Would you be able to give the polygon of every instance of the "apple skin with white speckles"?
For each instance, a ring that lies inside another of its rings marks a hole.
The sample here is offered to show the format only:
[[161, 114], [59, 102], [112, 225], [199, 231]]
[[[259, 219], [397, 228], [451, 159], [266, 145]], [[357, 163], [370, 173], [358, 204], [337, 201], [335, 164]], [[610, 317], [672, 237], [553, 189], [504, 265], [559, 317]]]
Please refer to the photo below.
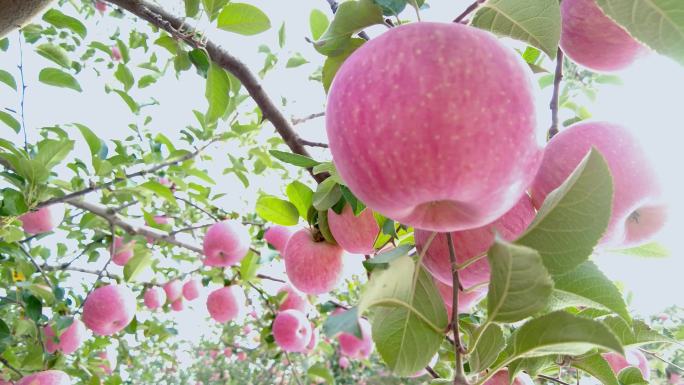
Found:
[[322, 241], [317, 241], [309, 229], [302, 229], [293, 234], [289, 241], [283, 254], [285, 265], [286, 273], [293, 286], [303, 293], [316, 295], [326, 293], [333, 289], [340, 279], [342, 270], [342, 256], [344, 251], [341, 247]]
[[350, 253], [359, 254], [371, 254], [374, 250], [374, 244], [380, 230], [372, 211], [368, 208], [364, 208], [357, 216], [349, 204], [345, 204], [340, 214], [335, 213], [334, 209], [328, 209], [328, 222], [330, 230], [336, 241], [343, 249]]
[[604, 13], [594, 0], [563, 0], [561, 4], [562, 28], [560, 43], [560, 47], [567, 56], [579, 65], [595, 71], [612, 72], [626, 68], [638, 58], [647, 53], [648, 49], [633, 38], [621, 27], [608, 17]]
[[622, 247], [635, 246], [646, 242], [664, 226], [668, 211], [662, 200], [659, 182], [646, 155], [635, 137], [624, 127], [606, 122], [582, 122], [569, 127], [559, 133], [548, 143], [540, 169], [530, 191], [533, 203], [539, 209], [549, 193], [561, 185], [574, 170], [592, 147], [597, 149], [604, 157], [611, 172], [613, 184], [613, 199], [611, 216], [605, 233], [599, 243], [602, 247]]
[[348, 58], [337, 73], [330, 90], [326, 112], [327, 132], [334, 162], [341, 177], [356, 196], [372, 209], [399, 222], [422, 229], [441, 232], [471, 229], [490, 223], [513, 207], [534, 178], [541, 156], [536, 136], [535, 107], [530, 72], [516, 53], [504, 46], [490, 33], [459, 24], [421, 22], [394, 28], [363, 45]]

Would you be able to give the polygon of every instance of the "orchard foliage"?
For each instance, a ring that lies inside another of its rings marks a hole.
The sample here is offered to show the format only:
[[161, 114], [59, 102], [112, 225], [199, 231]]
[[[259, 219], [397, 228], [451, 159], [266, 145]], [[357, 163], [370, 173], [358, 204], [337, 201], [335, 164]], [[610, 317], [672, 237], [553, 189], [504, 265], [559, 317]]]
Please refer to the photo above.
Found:
[[[684, 2], [662, 0], [480, 0], [438, 23], [420, 21], [429, 0], [351, 0], [310, 5], [292, 1], [293, 12], [309, 12], [310, 35], [288, 37], [286, 24], [278, 25], [254, 1], [186, 0], [167, 7], [166, 0], [55, 0], [38, 17], [26, 22], [26, 12], [3, 14], [0, 32], [23, 26], [0, 37], [0, 91], [20, 99], [20, 104], [0, 108], [0, 384], [310, 384], [498, 384], [534, 381], [561, 383], [588, 376], [606, 385], [629, 385], [682, 375], [682, 313], [674, 308], [650, 320], [634, 318], [622, 291], [592, 260], [598, 250], [650, 256], [662, 254], [662, 247], [650, 240], [664, 223], [667, 211], [647, 158], [626, 129], [608, 122], [583, 123], [592, 117], [578, 96], [595, 97], [601, 84], [620, 82], [610, 71], [629, 66], [642, 55], [662, 54], [684, 65]], [[25, 109], [26, 71], [35, 71], [41, 87], [60, 87], [66, 96], [101, 88], [130, 112], [115, 136], [79, 121], [78, 116], [43, 127], [26, 126], [26, 114], [40, 114], [40, 105]], [[289, 101], [271, 96], [261, 82], [276, 67], [285, 71], [310, 63], [320, 63], [305, 81], [316, 81], [328, 96], [325, 112], [290, 120], [281, 111]], [[205, 92], [180, 96], [196, 121], [165, 134], [157, 122], [165, 107], [144, 92], [190, 76]], [[258, 35], [278, 43], [253, 48], [265, 59], [262, 68], [249, 68], [212, 36]], [[188, 308], [204, 310], [213, 330], [192, 347], [178, 332], [175, 318], [190, 315]], [[329, 144], [301, 140], [293, 126], [324, 115]], [[553, 88], [549, 125], [536, 119], [536, 89]], [[288, 38], [307, 38], [312, 56], [283, 50]], [[105, 19], [117, 27], [106, 39], [92, 37]], [[278, 194], [253, 191], [264, 183], [281, 183]], [[225, 209], [227, 200], [245, 198], [244, 210]], [[24, 56], [40, 59], [43, 68], [24, 68]], [[343, 278], [343, 269], [354, 264], [361, 273]], [[12, 49], [21, 52], [20, 63], [10, 63]], [[540, 146], [539, 125], [550, 143]], [[273, 276], [274, 266], [284, 266], [286, 273]], [[225, 178], [239, 182], [227, 192]], [[571, 118], [559, 122], [559, 110]], [[95, 73], [94, 85], [83, 80]]]

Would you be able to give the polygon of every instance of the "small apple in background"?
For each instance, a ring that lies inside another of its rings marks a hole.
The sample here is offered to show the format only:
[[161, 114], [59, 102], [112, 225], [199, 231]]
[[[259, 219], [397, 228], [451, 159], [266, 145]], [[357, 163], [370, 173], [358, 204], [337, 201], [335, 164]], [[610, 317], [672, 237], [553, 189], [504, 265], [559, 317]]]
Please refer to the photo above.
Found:
[[76, 351], [81, 345], [86, 337], [87, 332], [84, 324], [79, 320], [74, 318], [71, 324], [66, 329], [61, 331], [61, 334], [57, 338], [54, 325], [49, 325], [43, 328], [45, 336], [45, 347], [48, 353], [54, 353], [60, 350], [63, 354], [68, 355]]
[[214, 349], [210, 351], [210, 356], [213, 360], [214, 359], [218, 356], [218, 350]]
[[293, 227], [288, 227], [279, 225], [275, 225], [270, 227], [265, 231], [263, 236], [264, 240], [274, 247], [276, 250], [282, 254], [284, 252], [287, 243], [290, 238], [297, 230]]
[[145, 292], [144, 297], [144, 303], [150, 310], [154, 310], [163, 306], [166, 301], [167, 297], [166, 292], [162, 288], [157, 286], [149, 287]]
[[650, 376], [650, 370], [648, 361], [644, 354], [639, 349], [625, 349], [625, 356], [620, 355], [619, 353], [611, 352], [602, 354], [603, 358], [607, 361], [615, 374], [618, 374], [622, 369], [631, 366], [637, 367], [641, 372], [644, 379], [648, 380]]
[[[483, 299], [486, 297], [488, 290], [487, 286], [477, 288], [467, 291], [460, 290], [458, 297], [458, 314], [470, 313], [475, 306]], [[451, 320], [453, 315], [453, 287], [443, 283], [436, 279], [434, 279], [435, 284], [444, 302], [449, 320]]]
[[609, 72], [623, 69], [648, 52], [647, 48], [630, 36], [628, 32], [604, 14], [603, 10], [596, 4], [596, 0], [562, 0], [561, 5], [562, 27], [560, 46], [564, 53], [576, 63], [591, 70]]
[[682, 382], [682, 378], [681, 374], [675, 372], [671, 372], [669, 375], [668, 379], [668, 383], [672, 385], [679, 385], [684, 384], [684, 382]]
[[252, 310], [249, 314], [252, 318], [257, 319], [259, 318], [257, 312], [254, 310]]
[[228, 347], [226, 348], [225, 348], [223, 352], [225, 357], [229, 358], [231, 357], [233, 353], [232, 348]]
[[[167, 217], [164, 215], [155, 215], [153, 218], [154, 223], [162, 226], [171, 224], [171, 219]], [[147, 243], [154, 243], [155, 240], [152, 237], [148, 236], [146, 238]]]
[[245, 335], [250, 333], [252, 330], [250, 326], [249, 325], [245, 325], [242, 330], [242, 331]]
[[292, 286], [286, 284], [279, 289], [278, 293], [286, 292], [287, 293], [283, 301], [280, 305], [278, 310], [282, 311], [290, 309], [294, 309], [306, 313], [308, 302], [305, 298], [298, 293]]
[[119, 61], [122, 59], [122, 55], [121, 52], [117, 46], [112, 46], [111, 49], [111, 56], [114, 61]]
[[374, 244], [380, 230], [371, 209], [366, 208], [360, 212], [358, 216], [355, 215], [351, 205], [345, 204], [341, 213], [337, 214], [333, 209], [328, 209], [328, 223], [330, 230], [338, 245], [348, 252], [355, 254], [371, 254], [374, 250]]
[[350, 363], [347, 357], [343, 356], [341, 356], [338, 361], [338, 364], [341, 369], [345, 369], [349, 367]]
[[72, 384], [71, 380], [67, 374], [61, 371], [57, 370], [46, 370], [29, 375], [22, 378], [16, 385], [70, 385]]
[[283, 311], [279, 312], [276, 316], [272, 326], [272, 331], [276, 344], [282, 349], [287, 352], [301, 352], [305, 351], [307, 346], [311, 339], [312, 332], [311, 325], [304, 313], [293, 309]]
[[[480, 256], [490, 248], [494, 241], [496, 234], [510, 241], [514, 240], [525, 231], [536, 215], [535, 210], [528, 195], [524, 194], [513, 208], [492, 223], [479, 228], [451, 233], [454, 245], [457, 263], [462, 264], [471, 259]], [[443, 232], [434, 237], [423, 259], [423, 264], [430, 273], [441, 282], [448, 285], [452, 284], [452, 276], [447, 237]], [[490, 268], [487, 258], [482, 258], [459, 272], [459, 278], [461, 286], [466, 289], [479, 284], [489, 281], [490, 273]], [[422, 251], [432, 232], [416, 229], [414, 233], [417, 249]]]
[[339, 246], [330, 244], [322, 240], [316, 241], [310, 229], [302, 229], [295, 233], [288, 242], [283, 256], [285, 263], [286, 274], [294, 287], [306, 294], [321, 294], [329, 292], [337, 285], [342, 273], [342, 257], [344, 250]]
[[350, 333], [342, 333], [337, 337], [340, 345], [340, 350], [342, 354], [351, 358], [360, 359], [364, 359], [369, 357], [373, 350], [373, 345], [371, 331], [371, 325], [369, 321], [363, 318], [359, 318], [359, 324], [362, 334], [362, 340]]
[[206, 305], [211, 317], [216, 321], [221, 323], [225, 323], [238, 317], [244, 310], [246, 298], [243, 289], [239, 286], [232, 285], [232, 286], [223, 287], [215, 290], [208, 296]]
[[98, 358], [104, 362], [98, 367], [107, 375], [111, 375], [113, 371], [117, 365], [117, 351], [109, 347], [104, 351], [102, 351], [97, 354]]
[[204, 262], [205, 266], [220, 267], [229, 267], [239, 262], [248, 253], [251, 240], [247, 228], [240, 222], [233, 220], [227, 220], [213, 224], [206, 232], [204, 239], [203, 249], [205, 257]]
[[637, 139], [624, 127], [606, 122], [582, 122], [571, 126], [557, 134], [547, 145], [539, 172], [531, 188], [531, 196], [535, 207], [540, 208], [546, 198], [551, 192], [562, 184], [591, 149], [596, 148], [604, 157], [612, 174], [613, 184], [613, 197], [611, 217], [605, 234], [598, 244], [611, 247], [625, 247], [638, 245], [647, 241], [662, 228], [666, 220], [666, 208], [661, 199], [660, 187], [656, 176]]
[[171, 303], [171, 306], [172, 310], [178, 312], [183, 310], [184, 309], [184, 305], [183, 298], [182, 296]]
[[534, 383], [530, 376], [523, 372], [520, 372], [515, 378], [512, 384], [510, 383], [509, 378], [508, 369], [502, 369], [495, 374], [488, 380], [483, 385], [534, 385]]
[[237, 353], [237, 360], [240, 361], [245, 361], [247, 358], [247, 356], [245, 352], [240, 351], [240, 352]]
[[107, 8], [107, 4], [102, 1], [98, 0], [96, 0], [95, 3], [95, 8], [101, 13], [102, 13], [106, 12]]
[[199, 282], [195, 279], [190, 279], [183, 285], [182, 292], [183, 296], [186, 300], [191, 301], [198, 298], [200, 294], [200, 286]]
[[88, 329], [92, 330], [95, 334], [105, 336], [112, 335], [122, 330], [131, 322], [135, 315], [136, 309], [136, 298], [132, 291], [126, 286], [111, 284], [94, 289], [86, 299], [83, 308], [83, 321]]
[[47, 206], [34, 211], [31, 211], [20, 216], [19, 219], [25, 232], [29, 234], [39, 234], [52, 231], [63, 221], [65, 213], [65, 205], [60, 203]]
[[136, 241], [132, 240], [124, 244], [122, 237], [116, 236], [114, 239], [114, 254], [112, 257], [112, 262], [120, 266], [124, 266], [134, 255], [134, 248]]
[[183, 291], [183, 286], [179, 279], [174, 279], [164, 284], [163, 288], [165, 292], [167, 301], [171, 303], [182, 297]]
[[[337, 73], [328, 94], [326, 124], [331, 153], [338, 172], [351, 191], [371, 209], [399, 222], [421, 229], [443, 232], [476, 228], [492, 222], [513, 207], [533, 179], [542, 154], [537, 143], [534, 92], [529, 69], [517, 53], [505, 46], [491, 33], [460, 24], [421, 22], [390, 29], [357, 49], [343, 64]], [[394, 169], [395, 164], [408, 164], [397, 173]]]

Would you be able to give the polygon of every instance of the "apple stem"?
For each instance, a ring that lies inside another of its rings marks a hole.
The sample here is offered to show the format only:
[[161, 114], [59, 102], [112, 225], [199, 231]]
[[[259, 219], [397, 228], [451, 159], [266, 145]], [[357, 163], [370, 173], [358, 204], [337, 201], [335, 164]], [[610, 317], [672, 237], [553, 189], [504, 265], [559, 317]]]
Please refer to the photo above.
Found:
[[549, 140], [555, 136], [559, 131], [558, 112], [559, 114], [559, 98], [560, 84], [563, 78], [563, 69], [564, 53], [559, 47], [557, 51], [557, 56], [555, 72], [554, 79], [554, 85], [552, 97], [550, 104], [550, 107], [552, 115], [552, 123], [549, 129], [547, 139]]
[[454, 379], [454, 385], [467, 385], [468, 383], [467, 379], [465, 376], [463, 366], [463, 357], [464, 349], [460, 338], [458, 314], [458, 297], [460, 284], [457, 266], [456, 256], [452, 233], [446, 233], [446, 235], [449, 251], [449, 255], [452, 273], [453, 282], [452, 283], [452, 320], [451, 324], [454, 337], [454, 346], [456, 373]]

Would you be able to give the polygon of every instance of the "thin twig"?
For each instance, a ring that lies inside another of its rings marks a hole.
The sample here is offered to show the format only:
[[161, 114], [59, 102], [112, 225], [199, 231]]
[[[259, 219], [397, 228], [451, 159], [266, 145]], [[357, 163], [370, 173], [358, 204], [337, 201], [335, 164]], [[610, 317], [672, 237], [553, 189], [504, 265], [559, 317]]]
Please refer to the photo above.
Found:
[[7, 360], [1, 357], [0, 358], [0, 363], [1, 363], [8, 368], [20, 376], [23, 376], [23, 373], [16, 368], [11, 365]]
[[452, 21], [455, 23], [462, 23], [467, 16], [479, 8], [479, 6], [486, 0], [477, 0], [469, 6], [458, 16]]
[[436, 373], [432, 367], [428, 365], [428, 366], [425, 367], [425, 369], [432, 377], [436, 379], [441, 377]]
[[639, 348], [639, 350], [654, 357], [655, 358], [665, 363], [674, 367], [681, 371], [684, 371], [684, 368], [681, 367], [663, 358], [656, 353], [647, 350], [642, 348]]
[[460, 284], [453, 238], [451, 233], [445, 233], [447, 240], [453, 281], [452, 284], [452, 320], [451, 324], [454, 337], [454, 347], [456, 371], [454, 379], [454, 385], [467, 384], [467, 380], [465, 376], [462, 359], [463, 359], [462, 355], [464, 351], [460, 337], [458, 313], [458, 297]]
[[293, 126], [295, 126], [301, 124], [310, 120], [325, 116], [325, 112], [318, 112], [320, 113], [315, 113], [299, 118], [292, 117], [291, 120]]
[[20, 110], [20, 116], [24, 139], [24, 150], [28, 152], [28, 145], [27, 130], [25, 122], [25, 95], [27, 86], [26, 86], [24, 74], [23, 53], [22, 34], [19, 30], [18, 36], [20, 59], [20, 63], [18, 67], [20, 74], [21, 87]]
[[217, 222], [221, 220], [220, 218], [204, 209], [198, 205], [189, 200], [179, 196], [176, 196], [176, 199], [180, 200], [190, 206], [200, 211], [211, 218], [215, 221]]
[[22, 252], [33, 265], [42, 276], [48, 286], [54, 291], [54, 286], [45, 273], [30, 254], [27, 250], [25, 250], [23, 246], [18, 247]]
[[560, 379], [554, 377], [541, 374], [537, 374], [537, 377], [554, 382], [555, 382], [562, 385], [572, 385]]
[[315, 142], [302, 139], [300, 139], [300, 143], [303, 145], [311, 147], [329, 148], [328, 144], [319, 142]]
[[559, 131], [559, 123], [558, 119], [559, 109], [559, 102], [560, 84], [563, 78], [563, 67], [564, 53], [559, 47], [557, 53], [557, 59], [554, 78], [552, 97], [550, 103], [550, 107], [552, 118], [552, 123], [549, 129], [547, 139], [549, 140], [555, 136]]

